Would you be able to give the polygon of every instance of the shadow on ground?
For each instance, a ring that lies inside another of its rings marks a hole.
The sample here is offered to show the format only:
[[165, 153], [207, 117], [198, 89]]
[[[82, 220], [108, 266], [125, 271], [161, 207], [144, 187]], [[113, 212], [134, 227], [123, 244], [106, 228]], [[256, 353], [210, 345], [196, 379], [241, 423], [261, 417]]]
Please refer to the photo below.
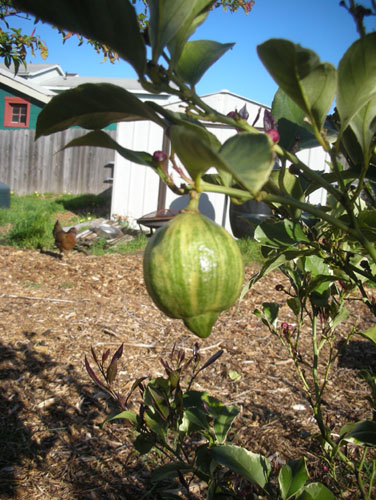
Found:
[[[133, 500], [141, 491], [137, 485], [140, 469], [132, 454], [129, 441], [122, 444], [119, 437], [110, 425], [107, 430], [100, 430], [99, 425], [107, 404], [93, 396], [93, 386], [80, 381], [86, 374], [78, 374], [73, 366], [54, 361], [47, 353], [35, 351], [28, 343], [6, 344], [2, 342], [0, 348], [0, 499], [25, 498], [23, 491], [30, 491], [30, 487], [37, 490], [38, 484], [30, 485], [28, 470], [38, 470], [37, 474], [33, 473], [34, 480], [39, 476], [49, 476], [51, 489], [43, 498], [58, 498], [83, 499], [119, 499]], [[25, 332], [25, 337], [32, 338], [33, 332]], [[72, 393], [80, 394], [79, 398], [72, 398]], [[23, 379], [29, 381], [24, 385]]]

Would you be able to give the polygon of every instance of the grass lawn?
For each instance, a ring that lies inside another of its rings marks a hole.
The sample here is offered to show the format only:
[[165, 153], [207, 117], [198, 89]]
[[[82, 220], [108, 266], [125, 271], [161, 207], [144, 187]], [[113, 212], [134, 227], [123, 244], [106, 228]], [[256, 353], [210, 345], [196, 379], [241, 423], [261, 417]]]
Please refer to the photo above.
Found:
[[[0, 209], [0, 244], [14, 246], [21, 248], [50, 250], [54, 248], [54, 240], [52, 234], [52, 227], [58, 218], [64, 227], [88, 221], [88, 227], [91, 220], [100, 217], [109, 218], [110, 212], [110, 198], [89, 194], [80, 195], [66, 194], [60, 195], [45, 193], [46, 194], [34, 193], [34, 194], [19, 196], [11, 195], [11, 204], [10, 209]], [[141, 232], [135, 239], [125, 243], [120, 243], [114, 247], [105, 248], [105, 239], [99, 239], [91, 248], [91, 253], [95, 255], [103, 255], [109, 253], [128, 253], [143, 250], [146, 246], [149, 238]], [[256, 241], [249, 239], [237, 240], [246, 265], [260, 264], [263, 260], [259, 245]]]

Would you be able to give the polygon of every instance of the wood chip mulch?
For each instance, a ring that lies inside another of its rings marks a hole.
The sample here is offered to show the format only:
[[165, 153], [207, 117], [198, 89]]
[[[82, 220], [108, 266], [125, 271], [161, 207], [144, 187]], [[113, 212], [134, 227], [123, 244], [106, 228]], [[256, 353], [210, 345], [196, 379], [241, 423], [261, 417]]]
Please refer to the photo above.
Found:
[[[55, 253], [0, 247], [0, 449], [0, 499], [129, 500], [142, 497], [153, 462], [137, 454], [132, 447], [130, 429], [117, 424], [99, 427], [110, 410], [109, 403], [91, 382], [84, 367], [84, 355], [90, 356], [91, 345], [99, 352], [109, 348], [113, 351], [123, 342], [125, 349], [120, 370], [121, 387], [129, 388], [136, 377], [161, 375], [164, 371], [159, 359], [168, 355], [174, 343], [189, 353], [197, 339], [184, 328], [181, 321], [167, 318], [153, 305], [145, 290], [142, 274], [142, 255], [110, 255], [98, 257], [72, 252], [67, 260], [60, 260]], [[223, 402], [235, 404], [241, 409], [231, 435], [235, 443], [270, 457], [277, 466], [292, 458], [307, 457], [312, 477], [316, 477], [322, 467], [315, 442], [310, 436], [316, 428], [291, 362], [279, 343], [252, 312], [264, 302], [275, 301], [283, 304], [284, 296], [274, 290], [282, 276], [273, 272], [256, 285], [242, 302], [220, 316], [209, 338], [200, 342], [202, 360], [207, 359], [221, 348], [225, 354], [199, 376], [195, 388], [208, 391]], [[370, 417], [371, 411], [365, 399], [368, 393], [366, 384], [356, 374], [361, 367], [376, 370], [376, 349], [366, 340], [354, 337], [334, 368], [327, 388], [325, 412], [335, 434], [344, 423]], [[341, 328], [345, 333], [356, 321], [360, 329], [374, 326], [375, 321], [360, 301], [351, 305], [351, 317]], [[309, 356], [309, 335], [308, 330], [303, 340], [302, 354]], [[283, 306], [283, 320], [293, 322], [290, 312]], [[228, 376], [232, 369], [242, 377], [235, 382]], [[250, 278], [255, 271], [247, 267], [246, 278]]]

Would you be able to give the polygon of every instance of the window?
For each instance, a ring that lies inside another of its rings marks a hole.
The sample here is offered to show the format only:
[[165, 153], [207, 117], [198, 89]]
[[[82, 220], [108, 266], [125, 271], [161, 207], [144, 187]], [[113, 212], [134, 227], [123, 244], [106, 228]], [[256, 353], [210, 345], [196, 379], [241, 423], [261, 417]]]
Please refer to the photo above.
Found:
[[16, 97], [5, 97], [4, 127], [28, 128], [29, 124], [30, 108], [30, 102], [24, 98]]

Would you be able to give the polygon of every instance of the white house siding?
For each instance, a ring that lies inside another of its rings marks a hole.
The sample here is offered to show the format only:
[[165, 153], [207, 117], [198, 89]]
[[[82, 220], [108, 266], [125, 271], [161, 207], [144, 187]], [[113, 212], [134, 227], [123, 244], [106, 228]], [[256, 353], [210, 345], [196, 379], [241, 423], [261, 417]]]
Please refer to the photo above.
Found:
[[[157, 209], [159, 186], [159, 176], [150, 168], [133, 163], [125, 159], [116, 152], [113, 184], [111, 214], [114, 216], [125, 216], [136, 219]], [[124, 147], [137, 151], [147, 151], [153, 153], [153, 151], [161, 149], [163, 138], [163, 129], [152, 122], [142, 121], [137, 122], [125, 122], [118, 124], [117, 131], [117, 142]]]
[[[329, 159], [329, 155], [320, 147], [315, 148], [307, 149], [300, 152], [297, 155], [301, 161], [302, 161], [307, 165], [313, 170], [329, 172], [330, 170], [328, 163]], [[311, 194], [308, 198], [308, 200], [310, 203], [318, 205], [319, 204], [324, 205], [326, 202], [326, 191], [323, 189], [318, 189]]]
[[[158, 209], [159, 177], [149, 168], [134, 164], [116, 154], [115, 163], [111, 215], [127, 216], [135, 220]], [[117, 140], [122, 146], [139, 151], [146, 151], [152, 154], [156, 150], [162, 150], [163, 132], [161, 127], [149, 122], [134, 122], [132, 123], [119, 123], [117, 131]], [[221, 113], [226, 114], [230, 111], [239, 110], [246, 104], [249, 115], [249, 123], [253, 122], [260, 108], [267, 107], [233, 94], [225, 90], [218, 93], [206, 96], [202, 99], [209, 105]], [[231, 231], [228, 212], [228, 200], [224, 195], [215, 193], [205, 193], [200, 200], [200, 211]], [[302, 161], [317, 170], [329, 170], [325, 163], [326, 156], [320, 147], [309, 150], [304, 150], [298, 154]], [[174, 194], [171, 190], [167, 188], [165, 208], [182, 209], [188, 201], [188, 196], [180, 197]], [[207, 127], [222, 143], [235, 133], [233, 128], [220, 125]], [[314, 203], [325, 203], [325, 192], [318, 190], [310, 196], [310, 201]], [[170, 110], [181, 111], [181, 103], [177, 102], [166, 105]], [[262, 126], [263, 110], [256, 126]], [[178, 185], [181, 181], [174, 172], [174, 179]]]

